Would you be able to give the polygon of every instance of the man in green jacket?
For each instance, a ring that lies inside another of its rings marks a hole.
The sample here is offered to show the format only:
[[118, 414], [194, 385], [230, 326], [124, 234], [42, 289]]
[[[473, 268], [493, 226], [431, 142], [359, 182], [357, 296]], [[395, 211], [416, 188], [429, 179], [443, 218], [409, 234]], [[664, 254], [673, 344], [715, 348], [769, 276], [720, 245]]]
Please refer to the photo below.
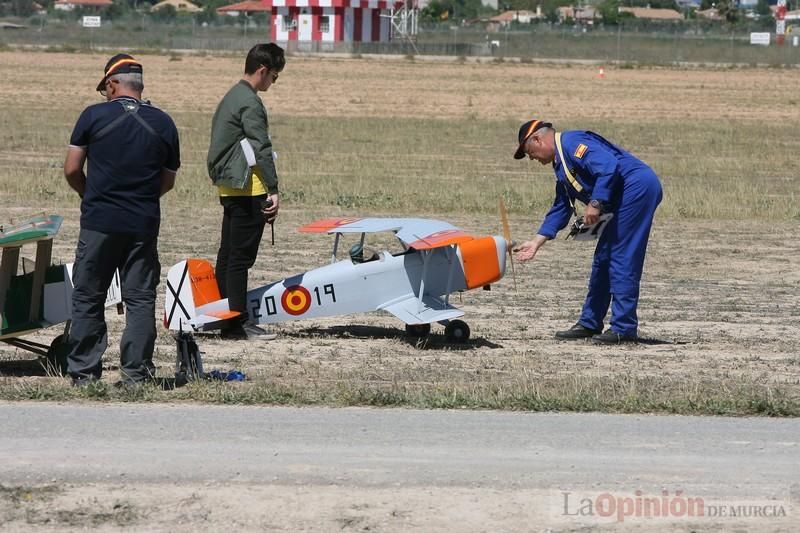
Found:
[[241, 321], [223, 332], [224, 337], [238, 339], [261, 338], [275, 338], [274, 334], [269, 334], [249, 319], [246, 302], [248, 270], [254, 265], [266, 223], [274, 223], [279, 208], [278, 179], [275, 167], [266, 110], [257, 91], [266, 92], [277, 80], [285, 65], [284, 49], [272, 43], [255, 45], [247, 55], [243, 78], [228, 91], [219, 104], [213, 117], [210, 144], [207, 159], [208, 172], [213, 183], [218, 187], [223, 213], [221, 237], [215, 272], [221, 296], [228, 299], [230, 310], [241, 312]]

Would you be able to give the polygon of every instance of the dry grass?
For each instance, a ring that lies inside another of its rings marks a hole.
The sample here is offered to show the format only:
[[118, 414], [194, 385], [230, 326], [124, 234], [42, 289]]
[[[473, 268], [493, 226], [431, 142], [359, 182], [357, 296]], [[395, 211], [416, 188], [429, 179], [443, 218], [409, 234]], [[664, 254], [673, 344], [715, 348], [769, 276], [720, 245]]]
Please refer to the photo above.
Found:
[[80, 501], [72, 505], [63, 506], [61, 500], [67, 489], [64, 485], [54, 484], [29, 486], [10, 486], [0, 485], [0, 521], [5, 524], [16, 524], [19, 528], [23, 523], [27, 528], [64, 527], [73, 529], [90, 527], [94, 528], [115, 526], [120, 527], [129, 526], [137, 522], [143, 513], [129, 502], [120, 500], [108, 501], [95, 498]]
[[[284, 192], [293, 207], [323, 206], [425, 213], [494, 211], [494, 199], [504, 194], [513, 213], [538, 213], [551, 200], [550, 170], [510, 159], [519, 122], [533, 115], [549, 118], [561, 129], [584, 128], [599, 131], [649, 161], [664, 179], [666, 194], [661, 216], [696, 218], [761, 218], [779, 220], [800, 216], [795, 195], [800, 141], [795, 134], [800, 111], [800, 99], [790, 97], [777, 104], [763, 89], [767, 85], [779, 94], [791, 94], [800, 79], [797, 69], [694, 70], [608, 69], [605, 80], [595, 78], [595, 67], [537, 66], [526, 64], [438, 64], [425, 62], [290, 58], [285, 74], [265, 98], [270, 113]], [[53, 205], [72, 198], [60, 174], [64, 148], [77, 115], [85, 105], [98, 101], [90, 89], [105, 56], [0, 52], [4, 75], [0, 83], [1, 202]], [[182, 136], [183, 164], [177, 193], [167, 204], [212, 206], [215, 202], [204, 168], [210, 118], [217, 101], [239, 74], [240, 61], [230, 58], [142, 56], [146, 69], [147, 95], [176, 118]], [[50, 93], [52, 64], [62, 67], [59, 92]]]
[[[268, 344], [226, 343], [214, 338], [200, 340], [208, 368], [244, 370], [252, 384], [216, 384], [166, 392], [151, 388], [125, 394], [106, 387], [78, 394], [57, 378], [17, 375], [0, 379], [0, 398], [49, 399], [82, 397], [121, 401], [184, 399], [211, 401], [449, 406], [796, 415], [798, 411], [798, 271], [791, 266], [800, 253], [797, 241], [798, 100], [789, 98], [777, 107], [762, 92], [765, 83], [788, 95], [800, 79], [797, 70], [606, 70], [606, 80], [595, 79], [593, 68], [499, 64], [485, 65], [290, 58], [286, 71], [267, 96], [285, 201], [273, 249], [265, 242], [250, 281], [254, 286], [323, 264], [330, 244], [324, 237], [296, 233], [295, 228], [321, 215], [413, 214], [446, 219], [472, 232], [500, 233], [495, 200], [502, 195], [512, 210], [512, 231], [517, 239], [531, 235], [553, 195], [549, 169], [511, 159], [518, 123], [533, 114], [549, 118], [562, 128], [587, 127], [608, 135], [652, 163], [664, 180], [665, 196], [651, 240], [640, 308], [643, 335], [682, 341], [687, 344], [605, 348], [553, 341], [552, 332], [573, 322], [582, 302], [592, 249], [577, 243], [551, 242], [535, 263], [519, 268], [519, 293], [504, 279], [492, 292], [467, 292], [462, 299], [474, 339], [464, 347], [446, 345], [438, 331], [422, 347], [408, 343], [394, 319], [380, 314], [282, 324], [279, 340]], [[0, 204], [4, 217], [52, 209], [67, 217], [53, 256], [70, 261], [78, 228], [77, 199], [67, 190], [60, 169], [71, 126], [83, 106], [97, 100], [90, 91], [104, 56], [0, 52], [4, 75], [0, 80]], [[187, 255], [214, 259], [217, 241], [218, 205], [203, 170], [210, 117], [218, 98], [238, 76], [239, 62], [229, 58], [144, 56], [148, 94], [175, 117], [182, 134], [183, 163], [177, 192], [166, 197], [160, 245], [163, 270]], [[160, 334], [156, 356], [161, 376], [173, 373], [174, 349], [169, 335]], [[108, 376], [114, 376], [121, 319], [110, 315], [111, 341], [106, 360]], [[28, 356], [3, 348], [0, 372], [15, 375], [12, 364]], [[56, 93], [50, 92], [52, 65], [58, 65], [65, 85]], [[34, 337], [47, 343], [56, 333], [48, 331]]]

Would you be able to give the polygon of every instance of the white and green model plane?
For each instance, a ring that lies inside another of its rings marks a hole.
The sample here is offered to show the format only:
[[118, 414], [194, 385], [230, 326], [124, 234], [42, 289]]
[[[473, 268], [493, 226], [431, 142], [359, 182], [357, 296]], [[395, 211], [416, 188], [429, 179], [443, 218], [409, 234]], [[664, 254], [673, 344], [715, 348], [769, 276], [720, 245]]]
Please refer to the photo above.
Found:
[[[52, 243], [61, 226], [63, 218], [57, 215], [39, 215], [8, 225], [0, 225], [0, 250], [2, 254], [0, 261], [0, 341], [47, 358], [63, 368], [64, 346], [68, 333], [71, 314], [72, 274], [72, 264], [52, 264]], [[22, 338], [41, 329], [66, 323], [63, 334], [57, 336], [49, 346]], [[108, 293], [106, 307], [122, 303], [119, 278], [116, 274]], [[21, 254], [28, 248], [35, 248], [34, 260], [30, 260]]]

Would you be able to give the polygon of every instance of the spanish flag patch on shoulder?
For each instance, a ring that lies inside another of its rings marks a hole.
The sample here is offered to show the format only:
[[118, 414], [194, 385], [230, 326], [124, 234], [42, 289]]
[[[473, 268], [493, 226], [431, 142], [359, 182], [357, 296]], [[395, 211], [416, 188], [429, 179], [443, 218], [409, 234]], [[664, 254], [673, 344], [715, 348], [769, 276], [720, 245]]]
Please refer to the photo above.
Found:
[[576, 149], [573, 156], [579, 159], [582, 158], [588, 148], [587, 145], [583, 144], [579, 144]]

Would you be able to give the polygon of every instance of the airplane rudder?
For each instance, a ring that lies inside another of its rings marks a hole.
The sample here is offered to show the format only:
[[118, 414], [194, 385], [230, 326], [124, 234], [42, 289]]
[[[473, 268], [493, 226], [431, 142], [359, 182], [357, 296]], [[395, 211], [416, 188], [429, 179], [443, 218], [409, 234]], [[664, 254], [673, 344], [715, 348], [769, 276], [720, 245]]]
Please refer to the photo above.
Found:
[[209, 261], [201, 259], [189, 259], [187, 262], [188, 274], [194, 305], [198, 307], [222, 299], [215, 274], [215, 270]]
[[190, 273], [190, 260], [181, 261], [172, 266], [168, 272], [166, 287], [164, 323], [166, 328], [178, 331], [181, 321], [185, 324], [195, 316], [196, 304], [193, 296], [192, 283]]

